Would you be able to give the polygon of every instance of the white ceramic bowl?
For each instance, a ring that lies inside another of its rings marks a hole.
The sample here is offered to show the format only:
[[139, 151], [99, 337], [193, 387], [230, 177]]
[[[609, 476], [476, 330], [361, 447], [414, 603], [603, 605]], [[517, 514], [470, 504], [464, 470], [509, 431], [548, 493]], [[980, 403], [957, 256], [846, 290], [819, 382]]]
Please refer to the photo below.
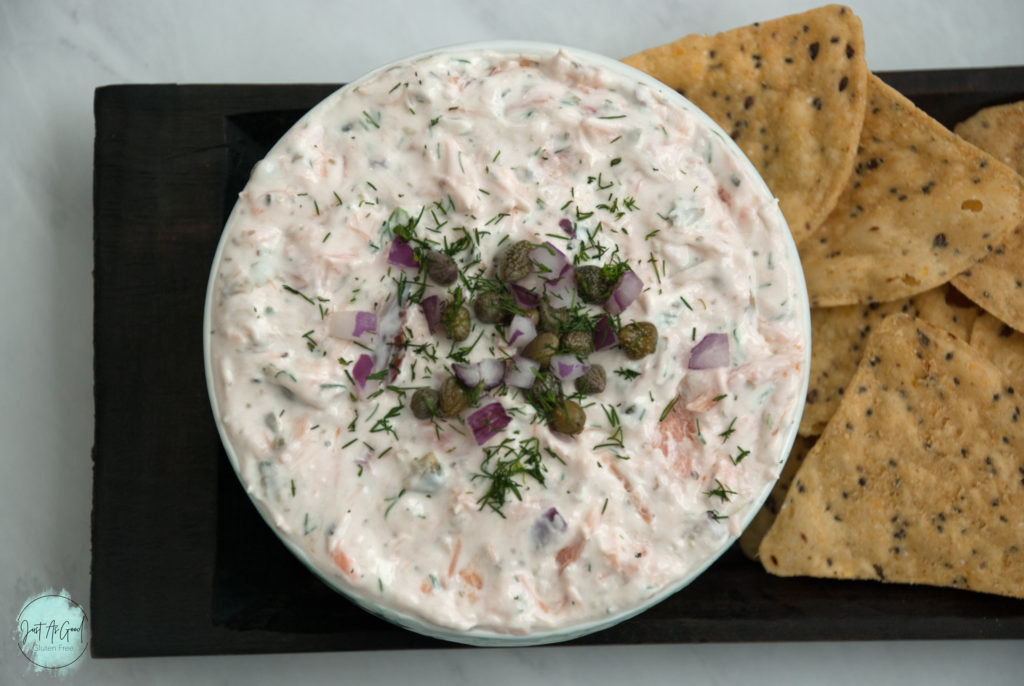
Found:
[[[648, 609], [685, 587], [708, 568], [737, 538], [738, 534], [730, 537], [690, 573], [635, 606], [597, 620], [523, 635], [478, 630], [460, 631], [441, 626], [425, 619], [386, 607], [349, 589], [314, 564], [301, 548], [274, 525], [274, 514], [259, 500], [253, 497], [253, 502], [266, 521], [292, 553], [327, 584], [367, 611], [388, 621], [416, 632], [452, 642], [482, 646], [513, 646], [536, 645], [566, 641], [613, 626]], [[575, 60], [600, 67], [646, 85], [666, 99], [675, 103], [692, 114], [704, 128], [717, 133], [728, 150], [746, 166], [765, 198], [772, 198], [769, 189], [740, 150], [715, 122], [682, 96], [647, 75], [608, 57], [558, 45], [517, 41], [501, 41], [452, 46], [397, 61], [348, 84], [339, 93], [346, 93], [374, 75], [395, 65], [423, 58], [430, 55], [483, 51], [492, 53], [534, 56], [551, 56], [562, 50]], [[208, 387], [213, 413], [228, 456], [241, 480], [241, 474], [235, 448], [224, 426], [211, 354], [211, 339], [214, 286], [228, 234], [224, 233], [213, 261], [204, 314], [204, 352]], [[810, 365], [810, 323], [807, 293], [797, 251], [788, 231], [782, 231], [780, 250], [791, 269], [794, 290], [802, 300], [799, 326], [805, 353], [795, 399], [796, 407], [801, 408], [806, 394]], [[794, 441], [800, 421], [801, 410], [797, 409], [784, 428], [783, 450], [776, 456], [780, 472]], [[743, 513], [738, 532], [747, 526], [771, 491], [775, 481], [768, 481]], [[784, 229], [785, 221], [776, 204], [773, 211]], [[312, 110], [323, 107], [336, 93]]]

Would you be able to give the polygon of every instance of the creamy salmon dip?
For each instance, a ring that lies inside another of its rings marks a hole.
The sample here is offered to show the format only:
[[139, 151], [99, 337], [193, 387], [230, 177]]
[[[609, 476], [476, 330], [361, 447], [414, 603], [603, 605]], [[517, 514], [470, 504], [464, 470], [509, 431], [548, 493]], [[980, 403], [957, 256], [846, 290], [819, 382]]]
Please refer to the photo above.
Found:
[[[323, 578], [361, 602], [455, 632], [524, 635], [560, 630], [628, 613], [694, 577], [738, 535], [778, 474], [800, 413], [809, 342], [806, 296], [781, 214], [748, 163], [697, 114], [655, 87], [570, 53], [516, 54], [486, 51], [440, 53], [381, 70], [337, 92], [301, 119], [255, 168], [227, 223], [211, 281], [208, 305], [208, 368], [221, 429], [239, 477], [270, 524]], [[588, 267], [605, 291], [585, 302], [581, 294]], [[545, 356], [529, 346], [547, 332], [559, 340]], [[477, 301], [490, 292], [498, 313], [477, 310]]]

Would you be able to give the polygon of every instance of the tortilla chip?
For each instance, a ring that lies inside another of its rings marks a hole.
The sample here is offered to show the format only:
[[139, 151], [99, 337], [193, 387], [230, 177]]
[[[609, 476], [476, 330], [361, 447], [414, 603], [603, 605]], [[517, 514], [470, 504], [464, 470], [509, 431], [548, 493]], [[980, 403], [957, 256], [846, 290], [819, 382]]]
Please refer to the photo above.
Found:
[[978, 311], [971, 302], [947, 285], [943, 285], [907, 299], [885, 303], [877, 303], [830, 308], [813, 308], [811, 312], [812, 332], [812, 358], [808, 393], [799, 431], [801, 435], [814, 436], [821, 434], [837, 407], [861, 359], [868, 334], [888, 315], [899, 312], [921, 318], [967, 341]]
[[[1003, 247], [997, 248], [993, 253], [954, 279], [953, 284], [982, 307], [1016, 329], [1024, 332], [1024, 224], [1020, 224]], [[957, 125], [956, 133], [1009, 165], [1020, 175], [1024, 175], [1024, 100], [1016, 103], [983, 109], [967, 120]]]
[[712, 36], [691, 35], [624, 59], [626, 63], [649, 74], [681, 92], [730, 133], [776, 195], [795, 239], [799, 241], [819, 226], [833, 208], [850, 174], [865, 110], [867, 70], [861, 22], [850, 9], [836, 4], [744, 27]]
[[740, 546], [743, 553], [752, 560], [757, 560], [757, 551], [761, 541], [773, 522], [784, 501], [793, 479], [803, 462], [807, 454], [817, 440], [817, 436], [807, 437], [798, 435], [790, 452], [787, 461], [781, 474], [765, 502], [740, 537]]
[[1015, 170], [1019, 175], [1024, 175], [1024, 100], [1013, 103], [985, 108], [955, 127], [955, 133], [992, 155]]
[[1009, 237], [1007, 245], [998, 248], [990, 255], [953, 279], [952, 283], [970, 299], [999, 319], [1008, 323], [1015, 329], [1024, 330], [1024, 224]]
[[999, 370], [968, 345], [925, 322], [896, 313], [882, 322], [869, 339], [864, 358], [844, 400], [796, 476], [782, 509], [759, 548], [761, 562], [770, 573], [785, 576], [802, 575], [948, 586], [1024, 598], [1024, 539], [1021, 532], [1021, 513], [1024, 509], [1024, 429], [1018, 397]]
[[977, 349], [1000, 369], [1014, 388], [1024, 390], [1024, 335], [989, 314], [983, 314], [975, 321], [971, 335], [971, 345]]
[[895, 300], [928, 290], [951, 279], [1000, 245], [1024, 215], [1024, 182], [1012, 169], [953, 134], [875, 76], [869, 76], [869, 102], [853, 174], [836, 207], [820, 229], [799, 246], [813, 306], [832, 306]]

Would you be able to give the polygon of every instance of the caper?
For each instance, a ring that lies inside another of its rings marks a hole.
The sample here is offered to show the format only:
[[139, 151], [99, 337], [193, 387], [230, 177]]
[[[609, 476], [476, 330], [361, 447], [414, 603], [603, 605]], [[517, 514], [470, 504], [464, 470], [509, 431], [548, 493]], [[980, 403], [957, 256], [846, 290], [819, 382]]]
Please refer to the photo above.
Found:
[[648, 322], [634, 322], [621, 328], [619, 332], [619, 341], [628, 358], [634, 360], [639, 359], [653, 352], [656, 347], [658, 333], [655, 325]]
[[526, 398], [545, 418], [552, 412], [556, 405], [563, 401], [563, 392], [561, 382], [557, 377], [549, 372], [543, 372], [538, 375], [533, 384], [525, 393]]
[[529, 319], [534, 325], [536, 327], [539, 323], [539, 310], [536, 308], [530, 308], [523, 311], [522, 315]]
[[512, 314], [507, 308], [507, 297], [503, 297], [501, 294], [492, 292], [479, 295], [474, 302], [474, 312], [479, 320], [484, 323], [491, 324], [507, 323], [512, 319]]
[[442, 285], [448, 285], [456, 281], [458, 277], [458, 270], [454, 262], [450, 256], [441, 252], [431, 250], [426, 254], [425, 259], [427, 275], [433, 282]]
[[441, 413], [440, 404], [440, 396], [439, 392], [433, 389], [419, 389], [414, 392], [410, 402], [410, 406], [415, 417], [419, 419], [429, 419], [437, 416]]
[[568, 308], [564, 307], [556, 308], [552, 306], [546, 299], [542, 299], [537, 307], [539, 315], [538, 328], [539, 332], [553, 332], [557, 333], [560, 328], [568, 318]]
[[578, 294], [584, 302], [592, 304], [603, 304], [611, 295], [614, 284], [607, 279], [601, 267], [594, 265], [584, 265], [576, 269], [575, 276]]
[[546, 332], [539, 334], [527, 345], [523, 349], [521, 354], [540, 363], [541, 368], [547, 368], [550, 363], [550, 358], [557, 353], [559, 341], [558, 336], [553, 333]]
[[498, 275], [501, 280], [508, 283], [514, 282], [524, 278], [531, 273], [533, 266], [530, 256], [530, 251], [536, 246], [528, 241], [519, 241], [506, 249], [499, 260]]
[[599, 364], [592, 364], [586, 372], [575, 380], [574, 385], [577, 391], [585, 395], [590, 395], [600, 393], [606, 388], [606, 373], [604, 367]]
[[552, 429], [561, 433], [569, 435], [574, 435], [580, 433], [583, 429], [585, 425], [586, 417], [584, 410], [575, 402], [570, 400], [566, 400], [557, 404], [551, 413], [549, 422]]
[[450, 418], [459, 415], [468, 405], [468, 400], [464, 390], [458, 380], [454, 377], [449, 377], [442, 384], [439, 396], [440, 397], [439, 404], [442, 416]]
[[585, 331], [572, 331], [565, 334], [561, 337], [561, 348], [566, 352], [582, 357], [589, 355], [594, 350], [592, 334]]
[[441, 320], [446, 336], [453, 341], [459, 341], [467, 338], [470, 332], [471, 322], [470, 313], [468, 309], [462, 306], [456, 306], [451, 303], [447, 303], [442, 309], [441, 316]]

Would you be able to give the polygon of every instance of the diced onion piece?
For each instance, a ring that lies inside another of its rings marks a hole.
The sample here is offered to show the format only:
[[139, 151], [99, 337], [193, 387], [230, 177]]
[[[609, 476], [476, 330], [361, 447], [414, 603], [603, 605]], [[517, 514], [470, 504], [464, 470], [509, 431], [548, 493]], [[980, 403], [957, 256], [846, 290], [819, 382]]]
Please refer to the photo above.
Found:
[[571, 268], [569, 260], [559, 249], [549, 242], [545, 243], [531, 250], [529, 255], [536, 268], [536, 272], [546, 280], [554, 280], [561, 277]]
[[487, 359], [479, 361], [479, 366], [482, 386], [484, 390], [489, 390], [501, 384], [505, 375], [505, 365], [503, 361], [498, 359]]
[[687, 367], [692, 370], [702, 370], [719, 368], [728, 366], [730, 362], [730, 352], [728, 335], [724, 333], [712, 333], [704, 336], [700, 342], [692, 348]]
[[539, 297], [529, 289], [518, 284], [510, 284], [509, 288], [513, 296], [515, 304], [519, 307], [528, 309], [536, 307], [539, 303]]
[[372, 357], [367, 354], [361, 354], [353, 367], [352, 372], [353, 378], [361, 390], [365, 387], [368, 377], [372, 373], [374, 364]]
[[434, 335], [440, 330], [441, 314], [441, 304], [439, 296], [433, 295], [421, 300], [420, 304], [428, 325], [429, 332]]
[[573, 270], [569, 268], [557, 279], [545, 282], [545, 292], [550, 304], [554, 307], [562, 307], [571, 306], [575, 299], [576, 288]]
[[505, 372], [504, 381], [506, 385], [522, 389], [529, 389], [533, 384], [537, 376], [540, 367], [539, 362], [525, 357], [514, 357], [509, 363]]
[[389, 264], [405, 268], [416, 268], [419, 266], [414, 251], [407, 241], [400, 237], [395, 237], [392, 241], [387, 260]]
[[564, 218], [559, 221], [559, 227], [571, 238], [575, 237], [576, 233], [575, 227], [572, 221], [567, 218]]
[[612, 314], [618, 314], [622, 312], [638, 298], [643, 289], [643, 283], [639, 277], [631, 270], [627, 270], [622, 275], [619, 281], [608, 300], [604, 303], [604, 309]]
[[550, 365], [551, 369], [558, 378], [564, 381], [571, 381], [583, 375], [590, 367], [590, 365], [579, 361], [575, 355], [571, 354], [561, 354], [550, 357]]
[[468, 416], [467, 423], [473, 432], [474, 437], [478, 445], [482, 445], [506, 427], [512, 419], [498, 401], [485, 406]]
[[480, 385], [482, 380], [480, 367], [479, 363], [453, 363], [451, 366], [455, 375], [462, 384], [469, 388], [474, 388]]
[[601, 350], [612, 346], [616, 344], [618, 340], [611, 318], [607, 316], [602, 316], [595, 326], [593, 337], [594, 349]]
[[567, 523], [557, 509], [558, 508], [551, 507], [544, 513], [543, 517], [550, 525], [554, 529], [558, 531], [567, 531]]
[[363, 340], [378, 331], [378, 321], [376, 313], [363, 311], [338, 311], [328, 316], [328, 332], [332, 337], [348, 340]]
[[541, 548], [547, 545], [551, 540], [554, 532], [561, 533], [566, 531], [568, 527], [566, 520], [561, 515], [556, 508], [552, 507], [543, 513], [534, 523], [531, 529], [531, 536], [536, 547]]
[[528, 344], [536, 337], [537, 333], [536, 327], [532, 320], [522, 315], [515, 315], [510, 324], [507, 331], [507, 336], [509, 345], [514, 345], [518, 347], [522, 347]]

